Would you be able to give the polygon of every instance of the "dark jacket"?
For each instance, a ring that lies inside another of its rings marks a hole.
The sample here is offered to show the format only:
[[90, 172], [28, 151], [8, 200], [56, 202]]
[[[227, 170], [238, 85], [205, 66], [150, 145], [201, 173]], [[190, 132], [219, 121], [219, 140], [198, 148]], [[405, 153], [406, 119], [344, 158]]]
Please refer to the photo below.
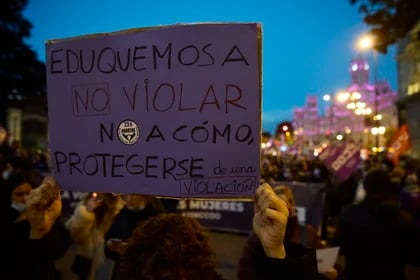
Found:
[[5, 266], [1, 271], [2, 275], [1, 279], [32, 280], [52, 280], [57, 279], [54, 261], [63, 256], [66, 252], [71, 242], [69, 234], [63, 223], [58, 219], [49, 232], [44, 238], [37, 240], [29, 240], [30, 227], [29, 222], [25, 220], [14, 224], [10, 229], [11, 238], [3, 243], [7, 244], [2, 252], [6, 257], [2, 261]]
[[319, 279], [317, 267], [317, 263], [315, 250], [309, 248], [305, 246], [286, 241], [284, 242], [286, 253], [286, 259], [275, 259], [266, 257], [261, 242], [255, 234], [251, 234], [243, 250], [238, 266], [237, 276], [238, 280], [275, 279], [280, 279], [285, 280], [289, 279], [298, 280], [310, 280]]
[[382, 201], [369, 198], [367, 198], [359, 204], [354, 204], [346, 206], [343, 210], [340, 216], [338, 231], [338, 239], [340, 247], [340, 254], [345, 256], [345, 279], [351, 280], [377, 279], [404, 280], [404, 268], [405, 264], [410, 264], [416, 266], [420, 266], [420, 234], [416, 228], [410, 216], [401, 211], [396, 201], [390, 200]]
[[[160, 205], [148, 204], [144, 209], [140, 210], [130, 210], [124, 206], [116, 216], [109, 230], [105, 235], [105, 240], [114, 239], [119, 239], [125, 241], [131, 236], [133, 231], [139, 223], [150, 217], [154, 216], [160, 213], [164, 212], [164, 207]], [[108, 258], [115, 259], [119, 259], [119, 256], [108, 250], [105, 245], [105, 254]]]

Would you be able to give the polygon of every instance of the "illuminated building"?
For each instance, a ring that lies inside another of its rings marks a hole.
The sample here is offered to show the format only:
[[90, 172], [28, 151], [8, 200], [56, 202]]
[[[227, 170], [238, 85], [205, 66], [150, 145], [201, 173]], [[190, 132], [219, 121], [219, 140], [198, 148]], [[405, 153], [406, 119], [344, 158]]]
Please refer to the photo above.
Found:
[[[387, 137], [397, 130], [397, 109], [395, 104], [397, 97], [396, 93], [392, 90], [387, 81], [377, 81], [376, 87], [377, 95], [375, 92], [375, 85], [369, 82], [370, 66], [365, 58], [356, 58], [351, 61], [349, 71], [351, 80], [350, 85], [339, 92], [332, 94], [328, 104], [321, 116], [318, 106], [318, 95], [308, 95], [304, 107], [294, 109], [293, 117], [293, 124], [295, 128], [299, 133], [299, 137], [315, 144], [327, 139], [333, 140], [340, 135], [339, 139], [351, 139], [361, 144], [366, 147], [371, 147], [375, 146], [375, 139], [376, 135], [372, 135], [372, 131], [376, 132], [380, 131], [378, 138], [377, 136], [379, 147], [385, 147]], [[374, 111], [375, 105], [378, 114], [381, 117], [379, 121], [373, 123]], [[379, 122], [381, 129], [375, 129]], [[376, 105], [375, 103], [375, 94], [377, 96]]]

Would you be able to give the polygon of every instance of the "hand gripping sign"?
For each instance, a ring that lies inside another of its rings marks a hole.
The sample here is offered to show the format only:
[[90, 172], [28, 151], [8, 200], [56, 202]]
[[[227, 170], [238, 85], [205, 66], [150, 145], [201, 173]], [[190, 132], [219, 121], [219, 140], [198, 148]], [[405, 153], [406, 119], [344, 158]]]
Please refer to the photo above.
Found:
[[50, 40], [46, 43], [48, 102], [51, 159], [56, 179], [64, 190], [149, 194], [182, 197], [213, 197], [248, 196], [253, 194], [259, 182], [261, 115], [261, 33], [259, 24], [252, 23], [204, 24], [178, 25], [128, 30], [112, 33], [91, 35], [64, 39]]

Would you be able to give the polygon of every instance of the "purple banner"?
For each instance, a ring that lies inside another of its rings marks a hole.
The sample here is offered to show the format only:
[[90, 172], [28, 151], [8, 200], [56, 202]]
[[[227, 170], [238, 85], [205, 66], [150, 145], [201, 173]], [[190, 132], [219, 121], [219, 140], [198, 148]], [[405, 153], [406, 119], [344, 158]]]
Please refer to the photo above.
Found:
[[360, 145], [353, 142], [347, 142], [343, 144], [334, 144], [327, 147], [324, 151], [320, 153], [319, 157], [322, 162], [341, 180], [346, 180], [358, 167], [361, 161], [360, 151], [361, 149]]
[[201, 224], [207, 229], [225, 231], [229, 232], [248, 233], [252, 230], [253, 208], [253, 203], [250, 199], [246, 200], [237, 199], [227, 200], [189, 200], [179, 200], [177, 209], [182, 215], [194, 218], [200, 221]]
[[[176, 209], [167, 209], [171, 211], [179, 212], [183, 215], [197, 219], [206, 229], [230, 232], [245, 233], [249, 233], [252, 229], [253, 207], [253, 203], [252, 199], [241, 199], [183, 199], [177, 200]], [[273, 187], [277, 185], [284, 185], [288, 186], [292, 189], [295, 199], [295, 203], [298, 211], [302, 209], [304, 214], [303, 220], [317, 228], [321, 225], [325, 199], [325, 194], [323, 190], [326, 185], [315, 183], [287, 182], [270, 182]], [[87, 193], [78, 192], [64, 191], [61, 193], [63, 204], [62, 216], [64, 220], [68, 219], [73, 213], [75, 207], [80, 200]]]
[[[207, 229], [243, 233], [249, 233], [252, 229], [253, 207], [253, 201], [250, 199], [229, 199], [207, 200], [179, 200], [177, 210], [183, 215], [198, 219], [203, 226]], [[322, 222], [323, 212], [325, 201], [324, 184], [312, 183], [288, 182], [275, 182], [270, 183], [273, 187], [277, 185], [285, 185], [290, 187], [294, 193], [296, 207], [303, 210], [304, 215], [303, 220], [307, 223], [312, 225], [318, 229]]]
[[346, 180], [351, 174], [357, 170], [361, 161], [360, 150], [360, 145], [350, 142], [345, 145], [345, 146], [340, 154], [331, 164], [331, 170], [336, 173], [340, 180]]
[[341, 144], [331, 144], [318, 155], [319, 159], [324, 163], [327, 168], [331, 169], [331, 165], [334, 161], [341, 153], [344, 149], [345, 144], [339, 143]]

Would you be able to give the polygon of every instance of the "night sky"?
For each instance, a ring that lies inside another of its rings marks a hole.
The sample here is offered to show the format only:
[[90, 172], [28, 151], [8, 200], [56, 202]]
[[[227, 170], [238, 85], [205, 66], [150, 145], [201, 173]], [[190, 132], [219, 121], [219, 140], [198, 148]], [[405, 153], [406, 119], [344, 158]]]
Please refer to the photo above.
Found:
[[[33, 25], [31, 38], [26, 41], [37, 53], [40, 60], [45, 61], [45, 40], [63, 38], [94, 33], [111, 32], [130, 28], [183, 23], [218, 22], [257, 22], [262, 24], [263, 50], [263, 131], [274, 132], [275, 125], [284, 120], [291, 120], [293, 108], [303, 106], [307, 94], [319, 95], [320, 99], [326, 93], [334, 93], [348, 86], [350, 82], [349, 66], [352, 58], [362, 55], [371, 60], [372, 52], [361, 53], [355, 49], [357, 38], [370, 28], [364, 24], [356, 6], [351, 6], [348, 0], [302, 1], [244, 0], [238, 1], [214, 0], [209, 2], [186, 0], [174, 1], [170, 0], [152, 1], [130, 0], [119, 1], [105, 0], [84, 0], [62, 1], [30, 0], [24, 15]], [[379, 55], [378, 66], [378, 78], [388, 80], [393, 90], [397, 90], [395, 52], [395, 47], [388, 49], [388, 55]]]

